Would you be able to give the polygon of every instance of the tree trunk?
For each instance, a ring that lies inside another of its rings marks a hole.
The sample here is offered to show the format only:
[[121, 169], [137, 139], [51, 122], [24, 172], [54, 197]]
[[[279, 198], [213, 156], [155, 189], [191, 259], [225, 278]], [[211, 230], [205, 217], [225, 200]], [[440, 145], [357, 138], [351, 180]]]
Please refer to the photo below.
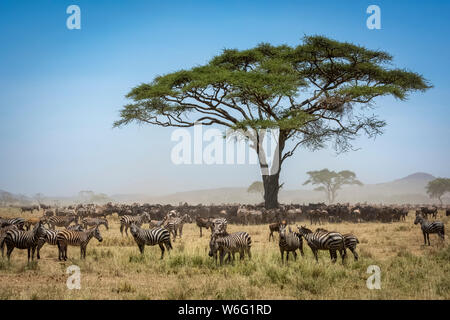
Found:
[[277, 208], [279, 204], [278, 202], [279, 180], [279, 173], [272, 175], [262, 175], [264, 187], [265, 192], [264, 193], [265, 208], [268, 209], [272, 209]]

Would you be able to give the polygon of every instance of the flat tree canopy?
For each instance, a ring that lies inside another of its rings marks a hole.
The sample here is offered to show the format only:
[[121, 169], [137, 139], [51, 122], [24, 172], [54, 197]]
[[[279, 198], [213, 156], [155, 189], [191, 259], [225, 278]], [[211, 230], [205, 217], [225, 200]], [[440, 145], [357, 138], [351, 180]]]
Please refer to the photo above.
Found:
[[446, 178], [438, 178], [431, 181], [429, 181], [426, 187], [426, 191], [430, 197], [431, 198], [435, 198], [439, 200], [441, 207], [443, 204], [441, 197], [446, 193], [450, 193], [450, 179]]
[[[306, 36], [298, 46], [262, 44], [247, 50], [227, 49], [204, 65], [159, 76], [149, 83], [141, 84], [131, 90], [127, 96], [132, 101], [121, 109], [120, 119], [113, 124], [117, 127], [133, 122], [144, 123], [166, 127], [190, 127], [197, 123], [205, 125], [219, 125], [231, 129], [240, 129], [252, 132], [251, 140], [259, 158], [265, 192], [264, 196], [266, 208], [278, 207], [279, 175], [283, 163], [300, 146], [314, 150], [321, 148], [331, 141], [338, 152], [348, 151], [352, 146], [352, 140], [361, 133], [371, 137], [381, 134], [386, 123], [371, 112], [375, 98], [382, 96], [391, 96], [404, 101], [412, 91], [424, 91], [431, 86], [421, 75], [407, 70], [391, 67], [392, 56], [382, 51], [369, 49], [350, 43], [337, 41], [321, 36]], [[261, 141], [266, 129], [277, 129], [276, 165], [267, 170], [267, 161], [265, 151], [261, 146]], [[290, 140], [294, 143], [287, 149], [286, 142]]]
[[337, 195], [337, 191], [344, 185], [357, 185], [361, 186], [363, 185], [360, 181], [356, 179], [356, 175], [353, 171], [346, 170], [338, 172], [327, 170], [329, 169], [324, 169], [317, 171], [311, 171], [307, 172], [309, 179], [302, 184], [305, 185], [310, 184], [319, 186], [314, 189], [317, 191], [323, 191], [326, 193], [328, 201], [330, 204], [334, 202]]

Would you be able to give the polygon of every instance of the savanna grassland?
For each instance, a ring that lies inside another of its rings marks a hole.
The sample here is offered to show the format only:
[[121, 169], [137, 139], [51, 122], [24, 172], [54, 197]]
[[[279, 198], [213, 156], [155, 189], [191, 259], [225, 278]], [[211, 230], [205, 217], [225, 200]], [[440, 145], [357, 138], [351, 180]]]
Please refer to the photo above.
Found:
[[[357, 249], [361, 258], [356, 263], [348, 250], [348, 258], [344, 266], [339, 258], [337, 264], [331, 264], [328, 252], [320, 251], [319, 264], [315, 262], [311, 250], [304, 244], [305, 257], [299, 256], [296, 262], [292, 258], [287, 265], [282, 265], [277, 240], [268, 242], [268, 225], [245, 226], [241, 225], [228, 225], [228, 232], [247, 231], [252, 237], [252, 260], [237, 261], [232, 265], [216, 266], [212, 258], [208, 257], [209, 230], [200, 239], [198, 227], [194, 223], [185, 225], [182, 239], [177, 239], [173, 244], [174, 249], [161, 260], [159, 246], [145, 247], [145, 254], [141, 255], [131, 235], [127, 237], [120, 235], [117, 215], [109, 218], [111, 227], [108, 231], [101, 225], [102, 243], [93, 238], [87, 247], [87, 260], [80, 260], [79, 247], [69, 247], [67, 262], [58, 262], [57, 247], [45, 244], [41, 251], [41, 260], [27, 263], [26, 250], [14, 250], [9, 263], [6, 258], [0, 258], [0, 299], [450, 299], [450, 250], [447, 237], [444, 244], [436, 235], [430, 235], [431, 247], [423, 246], [423, 237], [419, 225], [413, 225], [414, 215], [411, 211], [405, 222], [385, 223], [355, 223], [326, 224], [321, 227], [345, 233], [352, 232], [358, 236], [360, 243]], [[66, 268], [75, 264], [81, 268], [81, 290], [68, 290], [66, 284], [67, 279]], [[369, 276], [366, 272], [369, 265], [378, 265], [381, 269], [381, 290], [369, 290], [365, 283]], [[14, 209], [0, 209], [0, 216], [5, 217], [19, 216], [19, 212]], [[448, 231], [450, 219], [440, 212], [438, 219], [444, 222]], [[21, 216], [28, 217], [33, 215], [27, 214]]]

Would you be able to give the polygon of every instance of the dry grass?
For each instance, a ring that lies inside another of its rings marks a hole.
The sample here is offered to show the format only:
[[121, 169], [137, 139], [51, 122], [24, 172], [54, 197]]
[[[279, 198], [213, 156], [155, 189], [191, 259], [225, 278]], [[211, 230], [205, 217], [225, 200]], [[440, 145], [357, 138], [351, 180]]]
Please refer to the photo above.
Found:
[[[450, 299], [450, 250], [448, 244], [440, 242], [435, 234], [431, 236], [432, 247], [424, 246], [420, 227], [413, 224], [411, 214], [406, 221], [389, 224], [373, 223], [354, 224], [350, 223], [323, 225], [326, 229], [344, 232], [352, 232], [358, 236], [360, 241], [358, 248], [361, 260], [354, 262], [350, 251], [348, 260], [344, 266], [340, 261], [332, 265], [327, 252], [321, 252], [319, 263], [315, 263], [310, 248], [305, 248], [305, 256], [282, 267], [277, 241], [268, 242], [268, 225], [251, 226], [229, 225], [229, 232], [243, 230], [249, 232], [253, 239], [252, 260], [219, 267], [207, 256], [209, 235], [199, 238], [198, 228], [193, 224], [185, 225], [183, 238], [173, 243], [174, 250], [161, 261], [159, 247], [146, 247], [144, 256], [140, 255], [132, 238], [121, 237], [117, 217], [111, 218], [109, 232], [101, 227], [104, 242], [100, 243], [93, 239], [88, 246], [86, 260], [79, 260], [79, 248], [70, 247], [68, 252], [69, 260], [62, 263], [57, 260], [57, 248], [46, 244], [42, 249], [40, 262], [26, 263], [26, 250], [14, 250], [10, 263], [0, 257], [0, 299]], [[81, 268], [81, 290], [68, 290], [66, 284], [67, 279], [66, 268], [74, 263]], [[368, 265], [378, 265], [381, 269], [381, 290], [370, 290], [366, 288], [367, 270]], [[17, 216], [19, 212], [9, 209], [0, 209], [0, 216]], [[448, 231], [449, 220], [441, 215], [441, 220], [445, 222]]]

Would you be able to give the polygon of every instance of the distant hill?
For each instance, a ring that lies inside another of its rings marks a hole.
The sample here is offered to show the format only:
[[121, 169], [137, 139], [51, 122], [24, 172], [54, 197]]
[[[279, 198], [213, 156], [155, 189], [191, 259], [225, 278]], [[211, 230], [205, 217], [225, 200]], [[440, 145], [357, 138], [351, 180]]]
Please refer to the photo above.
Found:
[[[437, 203], [437, 200], [432, 200], [426, 195], [425, 187], [429, 181], [436, 179], [433, 175], [426, 173], [418, 172], [399, 179], [388, 182], [376, 184], [369, 184], [362, 186], [348, 186], [339, 191], [336, 201], [343, 203], [347, 202], [354, 203], [360, 202], [392, 204], [399, 203], [424, 204]], [[169, 204], [178, 205], [179, 203], [202, 204], [245, 203], [252, 204], [261, 203], [263, 200], [261, 195], [247, 193], [247, 188], [231, 187], [226, 188], [221, 188], [189, 191], [176, 193], [160, 196], [154, 196], [142, 194], [119, 194], [110, 196], [111, 201], [119, 203], [136, 203]], [[300, 190], [281, 190], [279, 196], [280, 203], [306, 203], [325, 202], [325, 196], [323, 192], [318, 192], [311, 190]], [[5, 191], [0, 191], [0, 204], [2, 204], [2, 197], [12, 199], [13, 204], [34, 202], [33, 199], [24, 196], [11, 194]], [[75, 197], [70, 197], [48, 198], [44, 201], [52, 204], [57, 203], [64, 205], [79, 202], [79, 198]], [[444, 203], [450, 203], [450, 196], [443, 197]]]
[[[374, 184], [368, 184], [361, 187], [355, 186], [348, 186], [339, 191], [337, 201], [354, 203], [358, 202], [379, 203], [389, 204], [396, 203], [409, 203], [413, 204], [432, 203], [438, 203], [433, 200], [429, 199], [425, 191], [425, 187], [429, 181], [436, 179], [432, 174], [418, 172], [396, 180], [384, 183]], [[181, 192], [162, 196], [154, 197], [142, 195], [121, 195], [111, 196], [115, 201], [122, 202], [140, 202], [168, 204], [177, 204], [186, 202], [191, 204], [249, 203], [258, 203], [262, 202], [262, 196], [247, 193], [246, 188], [231, 188], [222, 188]], [[280, 203], [306, 203], [321, 202], [325, 201], [325, 197], [323, 193], [310, 190], [281, 190], [279, 196]], [[450, 203], [450, 199], [447, 197], [444, 202]]]

